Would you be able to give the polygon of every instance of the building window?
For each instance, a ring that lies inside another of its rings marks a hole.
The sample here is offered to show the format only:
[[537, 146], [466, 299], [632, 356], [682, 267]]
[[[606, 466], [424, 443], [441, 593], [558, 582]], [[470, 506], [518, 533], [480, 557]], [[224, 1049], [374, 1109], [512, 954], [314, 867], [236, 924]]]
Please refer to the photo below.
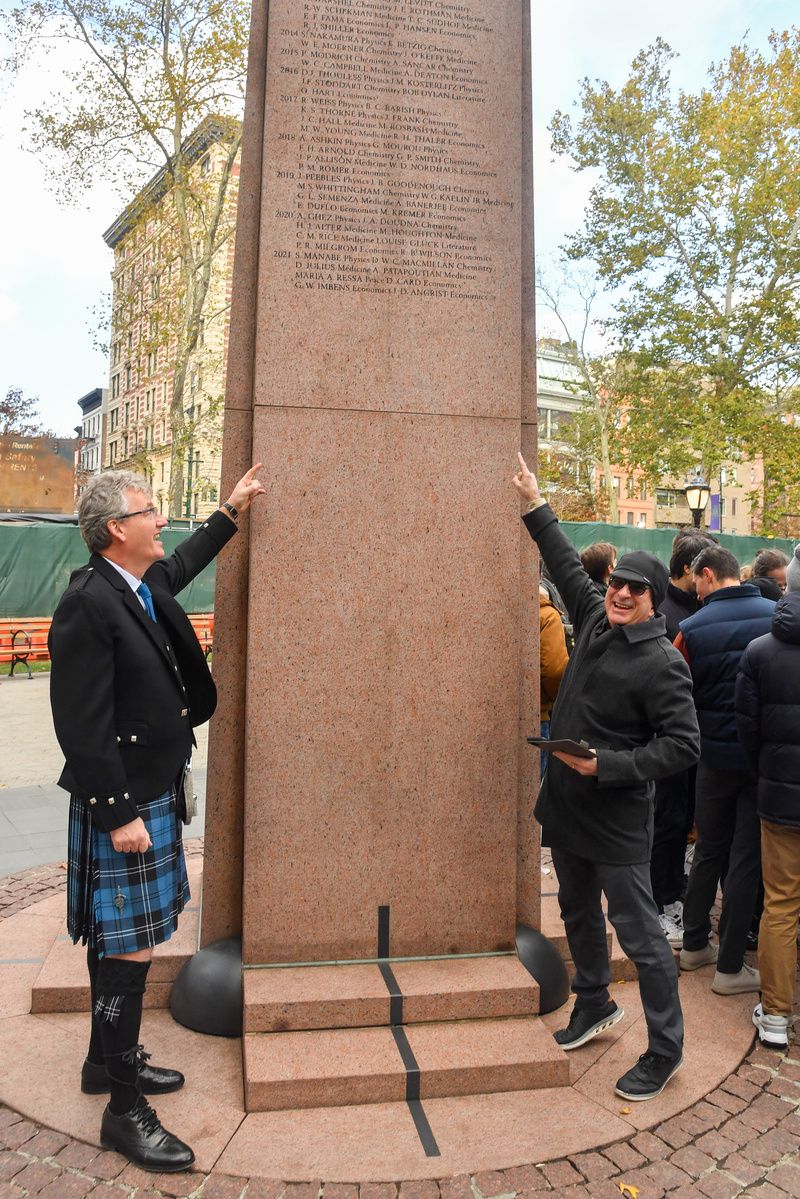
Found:
[[131, 389], [132, 381], [132, 368], [130, 364], [126, 365], [125, 380], [125, 390], [128, 391]]
[[726, 497], [722, 496], [720, 497], [719, 506], [720, 516], [722, 517], [726, 516], [727, 503], [726, 502]]
[[637, 523], [637, 527], [642, 528], [646, 527], [646, 513], [640, 513], [638, 517]]
[[733, 497], [732, 502], [732, 516], [735, 517], [737, 516], [737, 499]]
[[639, 485], [639, 493], [638, 497], [640, 501], [645, 501], [647, 498], [647, 479], [641, 479]]
[[635, 479], [631, 476], [627, 476], [626, 481], [626, 499], [634, 499], [635, 495]]
[[211, 165], [209, 155], [205, 155], [200, 162], [200, 172], [201, 176], [205, 176], [209, 174], [211, 169]]
[[[617, 497], [621, 496], [620, 495], [620, 476], [613, 476], [612, 482], [613, 484], [613, 489]], [[629, 514], [631, 517], [632, 519], [632, 514]]]

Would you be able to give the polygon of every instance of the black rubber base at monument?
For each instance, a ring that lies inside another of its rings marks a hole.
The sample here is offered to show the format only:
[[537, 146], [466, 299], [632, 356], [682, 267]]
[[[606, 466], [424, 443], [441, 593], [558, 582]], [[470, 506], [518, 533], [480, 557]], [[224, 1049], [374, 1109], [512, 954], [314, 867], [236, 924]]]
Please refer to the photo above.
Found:
[[215, 1036], [241, 1037], [243, 1028], [242, 991], [242, 943], [240, 938], [226, 938], [210, 944], [196, 953], [183, 967], [173, 985], [170, 1001], [170, 1011], [176, 1021], [191, 1030]]
[[565, 964], [557, 949], [541, 932], [523, 924], [518, 924], [516, 928], [516, 946], [519, 960], [537, 982], [540, 988], [539, 1011], [541, 1015], [560, 1008], [567, 1000], [570, 992], [569, 978]]

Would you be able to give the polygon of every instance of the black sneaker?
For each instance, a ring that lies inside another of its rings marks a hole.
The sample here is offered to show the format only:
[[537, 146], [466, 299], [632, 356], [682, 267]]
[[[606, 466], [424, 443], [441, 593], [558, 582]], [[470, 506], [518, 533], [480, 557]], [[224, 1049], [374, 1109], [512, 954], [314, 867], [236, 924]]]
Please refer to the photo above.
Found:
[[566, 1051], [580, 1047], [601, 1032], [611, 1027], [624, 1017], [624, 1010], [618, 1007], [613, 1000], [600, 1007], [574, 1007], [567, 1028], [554, 1033], [554, 1040]]
[[156, 1114], [141, 1094], [132, 1110], [118, 1116], [107, 1106], [103, 1114], [101, 1126], [101, 1144], [103, 1148], [115, 1150], [144, 1170], [160, 1173], [171, 1173], [189, 1169], [196, 1158], [191, 1148], [165, 1129], [161, 1124]]
[[682, 1055], [669, 1057], [649, 1051], [639, 1057], [637, 1064], [618, 1080], [615, 1089], [616, 1094], [628, 1100], [637, 1101], [649, 1100], [661, 1093], [669, 1081], [682, 1065]]

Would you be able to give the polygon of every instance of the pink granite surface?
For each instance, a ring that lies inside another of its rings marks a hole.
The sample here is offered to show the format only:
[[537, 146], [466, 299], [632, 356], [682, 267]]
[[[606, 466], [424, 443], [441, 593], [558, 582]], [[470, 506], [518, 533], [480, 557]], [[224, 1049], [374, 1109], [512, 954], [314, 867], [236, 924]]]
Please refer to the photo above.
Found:
[[403, 996], [403, 1018], [406, 1023], [420, 1023], [435, 1020], [471, 1019], [505, 1016], [528, 1016], [538, 1012], [538, 985], [515, 956], [457, 959], [437, 961], [393, 963], [392, 969]]
[[[246, 1035], [244, 1041], [247, 1112], [385, 1102], [402, 1099], [406, 1093], [406, 1066], [391, 1028], [383, 1027]], [[482, 1094], [565, 1085], [570, 1080], [567, 1058], [537, 1017], [490, 1020], [464, 1020], [407, 1026], [404, 1034], [419, 1067], [422, 1099], [457, 1095]]]
[[[365, 182], [354, 141], [342, 141], [336, 171], [324, 158], [349, 116], [318, 59], [303, 58], [328, 5], [307, 11], [288, 0], [272, 0], [265, 36], [265, 5], [256, 5], [246, 132], [250, 176], [240, 212], [232, 335], [241, 351], [229, 377], [232, 417], [246, 412], [244, 378], [252, 363], [253, 457], [264, 460], [271, 500], [252, 515], [249, 565], [244, 852], [244, 944], [247, 963], [376, 957], [378, 905], [392, 905], [392, 955], [510, 948], [517, 916], [538, 921], [537, 845], [529, 816], [536, 768], [523, 736], [535, 727], [533, 561], [509, 481], [523, 425], [533, 414], [529, 94], [523, 7], [511, 0], [459, 15], [470, 45], [428, 58], [421, 47], [437, 52], [439, 35], [400, 9], [383, 8], [347, 47], [347, 61], [368, 89], [349, 88], [348, 106], [364, 104], [370, 145], [379, 140], [391, 158], [388, 168], [370, 164]], [[216, 849], [205, 904], [202, 942], [233, 928], [239, 866], [238, 765], [214, 768], [209, 836]], [[221, 709], [211, 748], [236, 758], [243, 705], [237, 680], [221, 677]], [[388, 37], [413, 53], [415, 60], [376, 69]], [[454, 156], [443, 173], [431, 167], [440, 153]], [[246, 658], [239, 640], [229, 639], [239, 669]], [[401, 85], [419, 100], [398, 104]], [[250, 297], [247, 311], [235, 307], [237, 294]], [[259, 157], [254, 131], [264, 131]]]
[[[391, 905], [391, 956], [508, 949], [514, 944], [518, 757], [519, 581], [512, 567], [519, 551], [519, 504], [508, 488], [508, 469], [519, 437], [515, 422], [259, 407], [254, 444], [283, 501], [275, 512], [253, 512], [247, 706], [249, 727], [245, 819], [245, 961], [286, 962], [377, 957], [378, 906]], [[451, 476], [442, 476], [447, 461], [459, 464]]]
[[389, 1024], [390, 998], [386, 984], [376, 965], [304, 967], [282, 969], [256, 969], [243, 971], [244, 995], [244, 1032], [272, 1032], [385, 1025]]
[[246, 1035], [244, 1039], [244, 1064], [246, 1105], [248, 1112], [373, 1103], [403, 1099], [406, 1086], [406, 1072], [390, 1030], [386, 1027]]
[[[238, 536], [216, 563], [214, 674], [220, 700], [210, 731], [206, 796], [206, 899], [201, 932], [201, 945], [241, 933], [242, 909], [242, 847], [245, 740], [246, 736], [245, 675], [242, 666], [246, 650], [249, 519], [244, 516]], [[261, 176], [265, 114], [267, 13], [265, 4], [253, 3], [238, 198], [236, 245], [231, 297], [231, 317], [228, 346], [221, 490], [222, 499], [251, 464], [253, 376], [257, 316], [258, 260], [256, 249], [261, 213]]]

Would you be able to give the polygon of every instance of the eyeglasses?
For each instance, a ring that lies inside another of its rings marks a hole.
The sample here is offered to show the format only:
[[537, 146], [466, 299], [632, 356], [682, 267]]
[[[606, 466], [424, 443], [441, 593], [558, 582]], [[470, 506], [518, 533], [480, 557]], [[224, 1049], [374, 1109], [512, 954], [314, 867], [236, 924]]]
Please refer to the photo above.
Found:
[[608, 586], [611, 591], [618, 591], [627, 585], [632, 596], [641, 597], [651, 585], [649, 581], [632, 581], [612, 574], [609, 579]]
[[159, 514], [159, 510], [154, 506], [147, 507], [147, 508], [126, 513], [116, 519], [121, 520], [140, 515], [144, 515], [149, 519], [155, 519]]

